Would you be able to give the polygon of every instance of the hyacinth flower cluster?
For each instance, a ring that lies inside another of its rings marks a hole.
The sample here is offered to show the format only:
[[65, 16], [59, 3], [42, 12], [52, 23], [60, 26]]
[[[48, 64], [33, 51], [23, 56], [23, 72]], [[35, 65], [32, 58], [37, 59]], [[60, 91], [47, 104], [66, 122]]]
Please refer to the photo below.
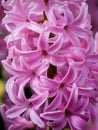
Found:
[[5, 9], [5, 16], [2, 22], [5, 26], [9, 33], [9, 34], [5, 39], [7, 46], [8, 51], [8, 55], [6, 59], [2, 61], [2, 63], [5, 69], [11, 76], [8, 80], [6, 84], [6, 92], [8, 95], [9, 101], [1, 106], [1, 113], [7, 125], [6, 129], [11, 130], [60, 130], [68, 128], [72, 130], [85, 130], [90, 129], [89, 125], [95, 120], [96, 124], [96, 111], [95, 106], [97, 105], [98, 95], [98, 36], [96, 33], [96, 40], [94, 39], [93, 34], [91, 30], [91, 18], [88, 12], [88, 6], [85, 0], [80, 0], [18, 0], [8, 0], [6, 1], [2, 0], [2, 4]]

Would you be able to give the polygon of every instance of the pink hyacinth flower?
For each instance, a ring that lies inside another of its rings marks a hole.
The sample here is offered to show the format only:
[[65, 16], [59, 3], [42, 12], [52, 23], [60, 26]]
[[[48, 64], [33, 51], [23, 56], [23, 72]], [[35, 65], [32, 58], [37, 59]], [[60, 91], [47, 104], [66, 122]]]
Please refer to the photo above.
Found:
[[8, 51], [8, 54], [6, 59], [2, 61], [2, 65], [3, 65], [5, 69], [11, 76], [6, 83], [6, 92], [10, 101], [8, 105], [5, 101], [5, 104], [1, 106], [1, 113], [3, 116], [5, 122], [8, 122], [8, 130], [18, 129], [23, 130], [32, 129], [41, 130], [45, 130], [49, 129], [58, 130], [69, 128], [72, 130], [85, 130], [87, 127], [89, 130], [89, 123], [94, 121], [94, 126], [96, 130], [96, 126], [97, 119], [95, 115], [95, 105], [97, 105], [98, 99], [98, 40], [98, 33], [94, 38], [91, 28], [91, 17], [88, 8], [89, 8], [86, 0], [20, 0], [8, 0], [6, 1], [2, 0], [2, 4], [5, 9], [5, 15], [2, 22], [6, 28], [9, 32], [5, 39]]

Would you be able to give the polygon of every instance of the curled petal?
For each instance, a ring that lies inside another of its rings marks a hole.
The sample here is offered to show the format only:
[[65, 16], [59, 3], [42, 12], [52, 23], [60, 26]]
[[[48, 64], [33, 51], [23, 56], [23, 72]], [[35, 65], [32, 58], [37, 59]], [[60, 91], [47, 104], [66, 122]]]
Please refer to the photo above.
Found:
[[85, 81], [86, 77], [87, 79], [88, 73], [88, 68], [87, 68], [84, 66], [81, 70], [81, 72], [79, 76], [78, 77], [76, 82], [78, 83], [76, 84], [82, 85]]
[[12, 36], [15, 38], [18, 37], [19, 33], [25, 29], [27, 28], [27, 24], [28, 23], [24, 22], [23, 23], [18, 25], [12, 32]]
[[39, 39], [38, 44], [37, 48], [38, 46], [38, 50], [39, 49], [47, 50], [48, 46], [49, 38], [49, 33], [51, 32], [47, 31], [48, 32], [45, 31], [41, 33]]
[[21, 103], [21, 102], [18, 98], [18, 96], [17, 98], [13, 91], [14, 84], [16, 79], [16, 77], [13, 77], [9, 79], [6, 84], [6, 92], [7, 92], [9, 97], [12, 102], [18, 105], [22, 104]]
[[45, 72], [46, 72], [49, 66], [49, 63], [46, 62], [44, 63], [45, 62], [41, 63], [37, 65], [36, 64], [35, 72], [37, 76], [39, 76], [43, 74]]
[[[29, 67], [33, 68], [33, 66], [35, 67], [35, 65], [34, 65], [37, 62], [39, 63], [39, 61], [41, 61], [42, 57], [41, 57], [41, 51], [40, 50], [35, 50], [35, 51], [23, 51], [21, 50], [21, 51], [14, 47], [13, 49], [15, 51], [15, 53], [19, 54], [19, 55], [23, 56], [24, 61], [25, 65], [28, 69], [30, 69]], [[32, 65], [33, 64], [33, 65]]]
[[28, 23], [27, 28], [28, 29], [39, 34], [40, 33], [42, 32], [42, 27], [38, 24], [36, 22], [30, 21], [32, 22]]
[[66, 125], [67, 124], [67, 120], [63, 119], [58, 121], [52, 122], [48, 122], [48, 125], [54, 130], [59, 130], [63, 129]]
[[41, 75], [40, 80], [42, 83], [43, 87], [49, 90], [50, 91], [54, 91], [58, 89], [60, 84], [60, 83], [52, 79], [50, 79], [44, 76], [42, 76]]
[[10, 125], [9, 130], [18, 130], [19, 129], [20, 130], [24, 129], [28, 128], [26, 129], [31, 128], [33, 128], [34, 124], [30, 121], [29, 121], [24, 118], [20, 116], [13, 119], [13, 123], [14, 124]]
[[65, 56], [61, 55], [52, 54], [54, 55], [50, 56], [50, 60], [49, 58], [50, 63], [56, 66], [61, 66], [65, 64], [66, 64], [67, 60]]
[[62, 80], [64, 83], [69, 84], [73, 83], [76, 79], [77, 75], [77, 74], [76, 70], [70, 67], [69, 67], [68, 71]]
[[13, 67], [9, 61], [9, 59], [5, 60], [3, 60], [2, 63], [7, 72], [11, 74], [16, 76], [20, 76], [27, 75], [27, 71], [25, 70], [20, 69], [22, 68], [18, 68], [18, 69]]
[[[86, 5], [88, 4], [82, 3], [82, 5], [80, 9], [80, 11], [78, 15], [75, 20], [74, 20], [72, 24], [74, 25], [72, 26], [77, 25], [75, 26], [82, 24], [80, 23], [84, 23], [82, 22], [86, 19], [88, 11], [88, 6]], [[85, 13], [84, 11], [85, 9]], [[82, 20], [82, 21], [81, 22], [81, 20]]]
[[13, 124], [11, 125], [10, 125], [8, 129], [11, 130], [15, 129], [14, 130], [20, 129], [20, 124]]
[[53, 121], [57, 121], [63, 119], [65, 117], [64, 112], [63, 110], [59, 110], [57, 111], [49, 112], [45, 112], [39, 115], [41, 116], [41, 117], [47, 120]]
[[49, 53], [53, 54], [59, 51], [60, 47], [61, 48], [63, 44], [63, 39], [62, 35], [59, 35], [57, 39], [53, 44], [54, 45], [51, 45], [48, 51], [49, 51]]
[[73, 86], [69, 99], [66, 105], [65, 109], [69, 109], [69, 110], [73, 111], [73, 108], [76, 104], [78, 100], [78, 88], [76, 84], [74, 82]]
[[21, 114], [27, 110], [27, 108], [23, 106], [15, 106], [11, 108], [6, 111], [6, 114], [8, 118], [14, 118], [21, 115]]
[[41, 94], [36, 96], [32, 99], [31, 99], [33, 103], [34, 107], [38, 109], [44, 102], [45, 104], [46, 99], [47, 101], [48, 96], [48, 92], [45, 92], [41, 93]]
[[74, 115], [72, 116], [71, 116], [69, 120], [70, 120], [71, 124], [78, 130], [83, 129], [87, 122], [85, 120], [78, 116]]
[[79, 38], [78, 39], [77, 34], [76, 36], [72, 29], [70, 29], [67, 31], [67, 35], [71, 42], [72, 42], [73, 46], [80, 46], [81, 44]]
[[54, 99], [51, 104], [50, 103], [46, 109], [44, 110], [49, 111], [50, 111], [54, 110], [60, 106], [62, 101], [62, 93], [63, 92], [59, 91]]
[[[29, 81], [31, 79], [27, 77], [20, 77], [22, 78], [18, 78], [15, 83], [16, 84], [18, 85], [16, 87], [18, 88], [18, 92], [17, 96], [20, 101], [23, 102], [27, 102], [27, 100], [24, 93], [24, 88]], [[14, 85], [14, 87], [13, 90], [15, 87]], [[15, 94], [15, 93], [14, 92], [14, 94]]]
[[98, 54], [92, 54], [94, 55], [89, 55], [86, 60], [86, 62], [92, 62], [90, 63], [98, 62]]
[[86, 86], [88, 87], [78, 87], [79, 94], [82, 95], [90, 95], [90, 93], [92, 93], [95, 89], [95, 88], [91, 86]]
[[40, 128], [44, 128], [45, 126], [44, 122], [43, 122], [37, 112], [33, 109], [32, 109], [30, 113], [30, 117], [33, 123], [40, 127]]
[[73, 26], [72, 30], [73, 29], [75, 34], [81, 38], [86, 38], [84, 39], [88, 38], [87, 39], [91, 36], [90, 31], [87, 30], [83, 28], [83, 29], [79, 27], [74, 28]]
[[88, 105], [89, 101], [89, 98], [86, 96], [82, 96], [80, 100], [76, 106], [75, 106], [73, 111], [76, 113], [78, 113], [76, 112], [80, 113], [86, 109]]

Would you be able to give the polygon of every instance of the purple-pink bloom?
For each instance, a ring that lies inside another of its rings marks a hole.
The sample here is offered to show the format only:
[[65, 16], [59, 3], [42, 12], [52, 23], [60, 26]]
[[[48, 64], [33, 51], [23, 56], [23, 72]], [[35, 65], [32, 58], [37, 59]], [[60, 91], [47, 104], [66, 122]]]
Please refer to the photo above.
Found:
[[5, 60], [2, 60], [2, 64], [5, 69], [11, 76], [6, 83], [6, 92], [11, 103], [6, 103], [1, 106], [1, 112], [5, 122], [8, 122], [7, 129], [10, 130], [24, 130], [28, 129], [45, 130], [49, 129], [58, 130], [69, 128], [72, 130], [82, 130], [89, 129], [89, 123], [94, 121], [94, 127], [96, 128], [97, 117], [95, 119], [95, 105], [98, 101], [98, 33], [94, 38], [91, 28], [91, 17], [88, 11], [88, 5], [86, 0], [31, 0], [8, 0], [6, 1], [2, 0], [2, 5], [5, 9], [5, 15], [2, 22], [10, 34], [5, 37], [6, 46], [8, 50], [8, 54]]
[[[60, 6], [58, 10], [57, 9], [57, 8], [52, 9], [50, 10], [48, 16], [49, 14], [48, 18], [50, 31], [51, 29], [53, 33], [61, 33], [63, 34], [65, 39], [69, 39], [73, 44], [75, 46], [79, 46], [80, 40], [79, 42], [79, 38], [86, 38], [86, 40], [88, 36], [91, 36], [90, 27], [90, 20], [87, 7], [86, 3], [82, 3], [82, 5], [80, 7], [75, 4], [70, 5], [70, 4], [69, 2], [69, 6], [72, 6], [71, 9], [69, 8], [67, 4], [63, 5]], [[74, 12], [75, 14], [73, 14], [73, 8], [76, 9]], [[78, 15], [77, 14], [78, 11], [79, 12]], [[88, 29], [88, 30], [86, 29], [87, 27]], [[84, 11], [85, 8], [85, 13]]]
[[[41, 118], [42, 117], [47, 120], [48, 120], [47, 124], [53, 128], [53, 130], [60, 130], [66, 127], [66, 124], [69, 123], [69, 127], [70, 126], [72, 130], [76, 130], [74, 129], [80, 130], [80, 129], [82, 130], [83, 126], [85, 126], [87, 120], [88, 122], [88, 118], [81, 113], [86, 109], [86, 108], [88, 104], [88, 99], [85, 95], [85, 97], [80, 97], [82, 98], [78, 99], [78, 89], [76, 85], [77, 84], [74, 84], [72, 90], [70, 94], [69, 99], [64, 108], [61, 108], [59, 111], [59, 109], [56, 111], [50, 112], [52, 111], [47, 111], [41, 114]], [[82, 106], [83, 101], [84, 103]]]
[[[84, 130], [88, 130], [87, 129], [91, 130], [95, 129], [96, 130], [98, 129], [98, 117], [96, 116], [98, 113], [98, 105], [95, 105], [94, 111], [94, 115], [93, 120], [90, 121], [86, 126]], [[93, 107], [94, 107], [94, 106], [93, 105]]]
[[5, 114], [8, 108], [8, 106], [7, 105], [3, 105], [2, 104], [1, 109], [2, 116], [5, 122], [5, 128], [8, 129], [9, 127], [9, 130], [14, 130], [12, 129], [18, 130], [19, 129], [23, 130], [29, 128], [33, 128], [34, 126], [32, 122], [30, 121], [29, 121], [23, 117], [18, 117], [11, 119], [7, 118]]
[[[40, 118], [40, 116], [39, 118], [38, 113], [40, 113], [40, 109], [43, 109], [41, 108], [40, 108], [44, 103], [48, 96], [48, 92], [44, 92], [39, 95], [35, 94], [34, 93], [32, 97], [33, 90], [31, 89], [30, 88], [28, 83], [28, 79], [18, 79], [14, 77], [9, 80], [8, 81], [6, 85], [6, 90], [8, 94], [10, 99], [14, 104], [14, 105], [10, 106], [12, 107], [8, 109], [5, 114], [6, 114], [7, 118], [11, 119], [15, 118], [19, 116], [21, 116], [27, 119], [28, 119], [38, 126], [43, 128], [44, 126], [43, 120], [42, 122]], [[28, 96], [25, 92], [26, 87], [31, 90], [31, 94]], [[25, 85], [27, 84], [28, 86]], [[10, 83], [11, 81], [11, 85]]]
[[32, 65], [39, 63], [39, 62], [44, 63], [44, 62], [48, 64], [49, 66], [49, 63], [56, 66], [56, 65], [61, 66], [66, 63], [66, 58], [67, 57], [63, 56], [65, 54], [60, 55], [62, 54], [59, 54], [59, 51], [62, 51], [59, 49], [61, 49], [63, 42], [63, 40], [62, 35], [59, 35], [53, 38], [50, 38], [49, 40], [50, 31], [45, 31], [44, 29], [44, 33], [43, 31], [37, 39], [39, 40], [36, 40], [35, 50], [31, 50], [31, 48], [29, 52], [29, 50], [23, 51], [25, 50], [21, 51], [23, 50], [17, 50], [17, 48], [14, 48], [14, 51], [19, 54], [23, 56], [25, 60], [25, 62], [29, 64], [34, 64]]

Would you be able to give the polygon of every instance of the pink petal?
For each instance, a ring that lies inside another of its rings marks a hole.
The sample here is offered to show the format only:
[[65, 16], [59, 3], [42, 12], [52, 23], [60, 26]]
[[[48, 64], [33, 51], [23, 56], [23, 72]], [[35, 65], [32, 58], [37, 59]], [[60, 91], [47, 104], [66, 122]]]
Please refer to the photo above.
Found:
[[64, 27], [60, 26], [50, 26], [49, 29], [50, 27], [50, 31], [51, 29], [54, 34], [58, 34], [62, 32], [64, 32]]
[[76, 36], [73, 30], [69, 28], [67, 31], [67, 35], [68, 39], [72, 42], [73, 46], [75, 46], [79, 47], [81, 44], [79, 38], [78, 39], [77, 34]]
[[46, 88], [50, 91], [52, 91], [53, 89], [53, 91], [59, 88], [60, 83], [54, 80], [48, 78], [44, 76], [42, 76], [41, 75], [40, 80], [42, 83], [44, 88]]
[[12, 102], [18, 105], [22, 104], [21, 103], [21, 101], [17, 98], [19, 97], [15, 97], [17, 96], [13, 93], [14, 82], [15, 84], [16, 77], [13, 77], [9, 79], [6, 84], [6, 92], [7, 92], [9, 97]]
[[73, 111], [73, 107], [76, 105], [78, 98], [78, 88], [74, 82], [70, 96], [66, 105], [65, 109], [69, 109], [69, 110]]
[[50, 54], [53, 54], [59, 51], [60, 47], [61, 48], [63, 44], [63, 39], [62, 35], [59, 35], [57, 39], [53, 44], [53, 46], [52, 44], [48, 50]]
[[53, 130], [59, 130], [63, 129], [66, 125], [67, 124], [67, 120], [63, 119], [64, 120], [61, 120], [53, 122], [48, 122], [48, 124], [52, 129]]
[[21, 115], [21, 114], [27, 110], [27, 108], [23, 106], [15, 106], [7, 110], [6, 114], [8, 118], [14, 118]]
[[51, 104], [49, 104], [47, 108], [44, 110], [48, 111], [52, 111], [59, 107], [61, 105], [62, 99], [62, 93], [63, 92], [59, 91], [56, 96], [53, 100]]
[[74, 18], [72, 12], [67, 5], [66, 7], [65, 5], [64, 9], [65, 13], [64, 16], [65, 14], [64, 18], [65, 16], [67, 20], [67, 23], [64, 25], [67, 25], [71, 23], [72, 22]]
[[75, 34], [76, 35], [81, 38], [87, 38], [91, 36], [90, 31], [87, 30], [83, 28], [83, 29], [79, 27], [75, 27], [71, 28]]
[[77, 105], [73, 108], [75, 110], [73, 110], [76, 114], [77, 112], [80, 113], [86, 109], [88, 105], [89, 101], [89, 98], [86, 96], [82, 96], [80, 100]]
[[45, 31], [41, 33], [39, 37], [38, 44], [38, 49], [40, 49], [47, 50], [48, 46], [49, 38], [49, 33], [51, 32], [47, 31]]
[[27, 24], [28, 23], [24, 22], [20, 24], [13, 30], [12, 35], [13, 37], [17, 37], [21, 31], [27, 28]]
[[46, 72], [49, 66], [49, 63], [45, 63], [47, 62], [43, 63], [45, 62], [41, 63], [37, 65], [36, 64], [35, 72], [37, 75], [38, 76], [42, 75], [45, 71]]
[[79, 94], [82, 95], [90, 95], [90, 93], [91, 93], [96, 89], [94, 87], [88, 86], [86, 87], [78, 87]]
[[66, 64], [67, 61], [65, 56], [61, 55], [57, 55], [53, 54], [54, 55], [50, 56], [50, 60], [49, 58], [50, 63], [54, 65], [55, 66], [61, 66], [65, 64]]
[[42, 32], [42, 27], [37, 23], [33, 21], [29, 22], [31, 23], [28, 23], [27, 28], [28, 29], [39, 34]]
[[[84, 3], [82, 3], [82, 6], [81, 6], [79, 14], [73, 22], [73, 24], [72, 22], [73, 26], [76, 26], [82, 24], [85, 19], [86, 19], [88, 11], [88, 8], [86, 4]], [[85, 13], [84, 11], [85, 9]]]
[[11, 130], [15, 130], [20, 129], [20, 124], [13, 124], [11, 125], [10, 125], [8, 129]]
[[22, 76], [26, 74], [28, 72], [26, 71], [21, 69], [13, 68], [15, 67], [11, 66], [10, 62], [9, 64], [8, 61], [4, 61], [6, 60], [2, 61], [2, 63], [4, 67], [8, 73], [16, 76]]
[[78, 116], [72, 115], [74, 116], [71, 116], [69, 120], [70, 120], [71, 124], [77, 129], [79, 130], [83, 128], [84, 128], [85, 124], [86, 126], [86, 121], [81, 118]]
[[35, 96], [32, 100], [34, 107], [34, 108], [38, 109], [40, 106], [41, 108], [41, 104], [42, 106], [44, 102], [45, 103], [48, 97], [48, 92], [44, 92], [39, 95]]
[[13, 51], [15, 51], [15, 53], [20, 54], [18, 55], [24, 56], [27, 61], [31, 61], [32, 59], [32, 62], [35, 60], [39, 59], [40, 55], [41, 54], [39, 50], [31, 51], [25, 51], [19, 50], [15, 47], [14, 46]]
[[87, 79], [88, 73], [88, 69], [84, 66], [81, 70], [81, 72], [79, 76], [78, 77], [76, 82], [78, 82], [76, 83], [80, 85], [84, 84], [86, 77]]
[[43, 122], [37, 112], [33, 109], [32, 109], [30, 113], [30, 117], [33, 123], [40, 127], [40, 128], [44, 128], [45, 126], [44, 122]]
[[63, 119], [65, 117], [64, 112], [65, 111], [59, 110], [57, 111], [49, 112], [45, 112], [39, 115], [41, 116], [41, 117], [47, 120], [56, 121]]
[[[51, 10], [49, 10], [46, 14], [49, 16], [47, 17], [49, 22], [50, 23], [53, 25], [56, 23], [56, 19], [54, 15], [52, 8]], [[51, 27], [51, 26], [50, 25], [50, 27]]]
[[98, 54], [91, 54], [93, 55], [89, 55], [86, 60], [86, 62], [94, 62], [92, 63], [97, 62], [98, 62]]
[[30, 78], [26, 77], [20, 77], [22, 78], [18, 78], [15, 83], [17, 84], [17, 87], [19, 87], [18, 92], [18, 96], [17, 94], [18, 100], [19, 98], [21, 102], [27, 102], [27, 100], [24, 93], [24, 89], [25, 85], [29, 82]]
[[77, 76], [77, 71], [74, 69], [70, 67], [69, 67], [68, 71], [62, 80], [62, 82], [67, 83], [65, 84], [70, 84], [74, 82], [76, 80]]

